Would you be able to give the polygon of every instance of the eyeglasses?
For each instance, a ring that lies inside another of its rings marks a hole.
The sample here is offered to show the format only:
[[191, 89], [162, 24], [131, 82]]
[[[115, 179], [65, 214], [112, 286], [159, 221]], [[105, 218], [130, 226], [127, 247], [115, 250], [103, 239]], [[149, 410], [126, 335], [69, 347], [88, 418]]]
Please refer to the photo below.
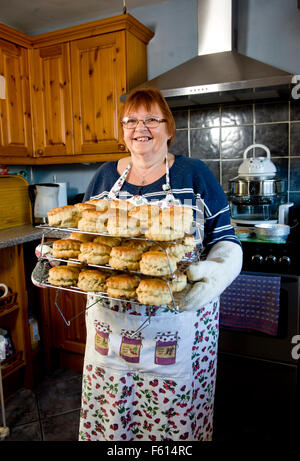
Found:
[[131, 118], [125, 117], [121, 122], [124, 128], [129, 129], [135, 129], [140, 121], [143, 122], [144, 126], [148, 128], [154, 128], [158, 127], [160, 123], [166, 122], [166, 120], [162, 118], [156, 117], [148, 117], [144, 119]]

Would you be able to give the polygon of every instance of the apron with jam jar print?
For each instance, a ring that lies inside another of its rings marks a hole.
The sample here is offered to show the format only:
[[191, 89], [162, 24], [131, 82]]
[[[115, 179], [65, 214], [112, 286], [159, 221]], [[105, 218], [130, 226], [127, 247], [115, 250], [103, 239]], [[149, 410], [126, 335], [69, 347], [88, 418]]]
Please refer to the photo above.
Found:
[[[167, 306], [147, 306], [128, 301], [101, 298], [90, 292], [87, 297], [86, 320], [87, 336], [83, 371], [81, 416], [80, 420], [79, 441], [212, 441], [214, 401], [216, 377], [219, 313], [219, 302], [218, 298], [194, 311], [177, 311]], [[163, 188], [167, 197], [158, 204], [163, 207], [181, 204], [174, 198], [170, 185], [168, 164], [166, 160], [166, 183]], [[108, 194], [108, 200], [116, 199], [130, 170], [131, 162]], [[136, 196], [129, 199], [136, 204], [148, 203], [143, 196]]]

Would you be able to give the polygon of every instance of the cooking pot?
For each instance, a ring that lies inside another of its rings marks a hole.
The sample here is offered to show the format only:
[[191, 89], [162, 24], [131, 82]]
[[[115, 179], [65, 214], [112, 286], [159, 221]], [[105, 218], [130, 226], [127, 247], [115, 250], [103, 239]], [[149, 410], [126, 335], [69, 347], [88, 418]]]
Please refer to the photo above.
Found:
[[290, 226], [288, 225], [282, 224], [262, 223], [254, 226], [254, 229], [255, 233], [259, 239], [264, 240], [273, 240], [275, 239], [286, 240], [290, 232]]
[[[275, 176], [276, 172], [276, 168], [271, 160], [270, 151], [268, 147], [262, 144], [252, 144], [245, 149], [243, 157], [244, 159], [238, 170], [239, 177], [249, 177], [253, 178], [257, 177], [262, 178]], [[255, 148], [262, 148], [267, 153], [266, 157], [256, 157], [253, 153], [253, 157], [247, 158], [248, 152]]]

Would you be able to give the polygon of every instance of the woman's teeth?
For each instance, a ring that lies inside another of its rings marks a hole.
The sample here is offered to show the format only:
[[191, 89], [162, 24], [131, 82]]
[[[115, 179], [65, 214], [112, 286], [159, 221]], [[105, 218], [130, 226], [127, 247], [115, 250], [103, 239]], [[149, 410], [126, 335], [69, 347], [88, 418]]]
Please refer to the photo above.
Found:
[[143, 137], [138, 137], [134, 138], [135, 140], [144, 142], [149, 140], [152, 138], [145, 136]]

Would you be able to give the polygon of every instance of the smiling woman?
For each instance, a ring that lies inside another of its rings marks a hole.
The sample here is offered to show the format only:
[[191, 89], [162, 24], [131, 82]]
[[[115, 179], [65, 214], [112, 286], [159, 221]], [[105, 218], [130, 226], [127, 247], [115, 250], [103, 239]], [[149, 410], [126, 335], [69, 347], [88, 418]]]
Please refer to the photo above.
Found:
[[[138, 307], [130, 301], [112, 300], [88, 298], [88, 305], [93, 304], [93, 308], [86, 311], [87, 340], [84, 364], [80, 440], [149, 441], [212, 440], [218, 335], [219, 295], [239, 273], [241, 266], [241, 248], [230, 223], [229, 206], [225, 195], [212, 172], [199, 160], [169, 153], [168, 149], [174, 139], [176, 128], [172, 113], [158, 89], [147, 88], [133, 91], [126, 100], [121, 117], [124, 140], [131, 155], [116, 162], [107, 162], [98, 169], [87, 190], [84, 200], [107, 199], [121, 209], [125, 204], [130, 210], [128, 216], [135, 221], [133, 232], [139, 231], [140, 222], [145, 224], [150, 245], [155, 238], [159, 241], [184, 238], [185, 232], [190, 232], [182, 222], [183, 215], [199, 221], [204, 245], [208, 252], [207, 260], [191, 265], [187, 276], [195, 283], [183, 302], [182, 310], [176, 311], [168, 306], [166, 299], [166, 282], [155, 277], [162, 273], [166, 256], [163, 252], [151, 250], [139, 255], [139, 268], [148, 278], [140, 282], [136, 292], [141, 303]], [[95, 347], [95, 326], [99, 323], [109, 327], [110, 333], [106, 335], [106, 349]], [[150, 218], [144, 222], [143, 213], [145, 209], [154, 211]], [[176, 258], [169, 254], [168, 261], [176, 267]], [[201, 244], [200, 239], [195, 235], [195, 243]], [[139, 217], [134, 214], [137, 208], [140, 213]], [[149, 266], [153, 280], [149, 279]]]

